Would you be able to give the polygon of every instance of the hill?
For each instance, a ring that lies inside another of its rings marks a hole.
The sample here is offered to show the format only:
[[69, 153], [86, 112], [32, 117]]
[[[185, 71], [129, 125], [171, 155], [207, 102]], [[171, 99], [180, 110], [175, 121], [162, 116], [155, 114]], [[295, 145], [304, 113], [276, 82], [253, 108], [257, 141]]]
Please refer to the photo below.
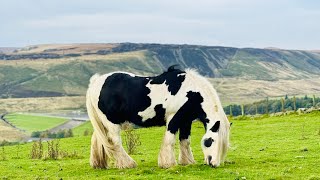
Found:
[[10, 47], [0, 47], [0, 54], [3, 53], [11, 53], [20, 48]]
[[[250, 97], [254, 100], [268, 96], [278, 96], [286, 94], [312, 94], [320, 91], [320, 54], [316, 52], [296, 50], [268, 49], [239, 48], [212, 46], [184, 45], [146, 44], [122, 43], [118, 44], [54, 44], [30, 46], [18, 49], [10, 53], [0, 54], [0, 98], [7, 98], [74, 96], [84, 96], [89, 78], [95, 73], [107, 73], [112, 71], [121, 70], [144, 75], [151, 75], [161, 73], [170, 65], [178, 64], [183, 68], [196, 68], [202, 74], [210, 78], [225, 102], [230, 101], [243, 102]], [[305, 85], [302, 89], [301, 84]]]

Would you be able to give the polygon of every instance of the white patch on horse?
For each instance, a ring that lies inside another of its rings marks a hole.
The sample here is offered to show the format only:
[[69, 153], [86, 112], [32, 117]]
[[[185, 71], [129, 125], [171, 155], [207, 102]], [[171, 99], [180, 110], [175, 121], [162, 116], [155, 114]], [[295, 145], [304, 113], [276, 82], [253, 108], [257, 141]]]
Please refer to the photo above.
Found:
[[177, 77], [181, 76], [185, 76], [187, 74], [185, 73], [181, 73], [177, 75]]
[[141, 111], [137, 114], [142, 117], [142, 121], [146, 121], [146, 120], [155, 116], [156, 114], [155, 110], [154, 109], [156, 105], [161, 104], [163, 105], [163, 108], [165, 108], [165, 100], [169, 98], [169, 96], [171, 96], [170, 92], [168, 90], [168, 85], [166, 85], [166, 82], [165, 82], [161, 84], [150, 84], [150, 81], [146, 86], [150, 89], [150, 93], [147, 95], [150, 97], [151, 101], [151, 105], [143, 111]]

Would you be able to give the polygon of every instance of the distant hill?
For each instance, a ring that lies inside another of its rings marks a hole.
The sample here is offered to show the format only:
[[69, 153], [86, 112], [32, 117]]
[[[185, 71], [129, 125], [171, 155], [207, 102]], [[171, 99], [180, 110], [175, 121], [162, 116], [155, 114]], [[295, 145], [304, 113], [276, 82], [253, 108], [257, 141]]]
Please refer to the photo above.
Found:
[[[106, 73], [117, 70], [127, 71], [144, 75], [151, 75], [160, 73], [171, 65], [178, 64], [183, 68], [196, 68], [202, 74], [213, 80], [211, 80], [216, 87], [222, 89], [221, 94], [232, 90], [254, 95], [260, 94], [259, 96], [279, 95], [286, 93], [286, 89], [293, 94], [320, 92], [320, 88], [315, 82], [319, 81], [320, 73], [320, 53], [315, 51], [285, 50], [272, 48], [264, 49], [190, 45], [146, 44], [123, 43], [117, 44], [104, 44], [54, 44], [30, 46], [13, 51], [9, 53], [0, 54], [0, 97], [4, 98], [11, 97], [39, 97], [84, 95], [87, 87], [89, 78], [95, 73]], [[243, 84], [249, 83], [250, 89], [246, 86], [241, 90], [234, 85], [238, 83]], [[297, 86], [296, 81], [305, 82], [306, 89], [298, 89], [302, 85]], [[276, 89], [269, 89], [263, 82], [272, 83]], [[253, 86], [256, 81], [258, 89]]]
[[12, 47], [0, 47], [0, 54], [3, 53], [11, 53], [20, 48]]

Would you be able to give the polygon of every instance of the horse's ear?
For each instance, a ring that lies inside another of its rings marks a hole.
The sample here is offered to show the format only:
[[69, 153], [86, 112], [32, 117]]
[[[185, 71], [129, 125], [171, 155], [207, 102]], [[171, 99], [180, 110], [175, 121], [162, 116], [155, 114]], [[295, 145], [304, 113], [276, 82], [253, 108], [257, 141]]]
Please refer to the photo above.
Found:
[[220, 121], [216, 121], [216, 122], [210, 130], [213, 132], [218, 132], [219, 130], [220, 125]]
[[174, 68], [179, 66], [181, 65], [176, 64], [174, 65], [170, 66], [167, 71], [167, 72], [171, 72], [177, 69]]

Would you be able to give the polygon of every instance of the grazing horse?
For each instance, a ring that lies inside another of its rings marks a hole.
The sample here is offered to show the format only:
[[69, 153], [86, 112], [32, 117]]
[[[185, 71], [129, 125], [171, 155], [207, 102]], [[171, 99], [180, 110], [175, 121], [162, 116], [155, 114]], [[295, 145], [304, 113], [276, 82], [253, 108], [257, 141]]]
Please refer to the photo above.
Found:
[[167, 71], [157, 76], [151, 77], [144, 77], [125, 72], [115, 72], [103, 75], [95, 75], [91, 78], [86, 97], [86, 102], [88, 114], [94, 129], [91, 142], [91, 146], [90, 165], [95, 168], [108, 168], [108, 162], [110, 158], [114, 158], [115, 168], [131, 168], [136, 167], [136, 163], [125, 151], [122, 145], [120, 133], [121, 124], [125, 122], [130, 122], [142, 127], [158, 126], [162, 126], [166, 125], [166, 129], [158, 158], [158, 165], [163, 168], [168, 168], [177, 164], [174, 153], [175, 137], [179, 129], [180, 150], [179, 159], [179, 164], [186, 165], [195, 163], [193, 155], [190, 146], [190, 136], [192, 121], [199, 120], [204, 124], [205, 132], [201, 142], [205, 163], [213, 167], [217, 167], [224, 161], [228, 147], [229, 139], [229, 131], [230, 125], [222, 107], [218, 96], [215, 90], [206, 78], [198, 74], [195, 70], [189, 69], [183, 71], [172, 66]]

